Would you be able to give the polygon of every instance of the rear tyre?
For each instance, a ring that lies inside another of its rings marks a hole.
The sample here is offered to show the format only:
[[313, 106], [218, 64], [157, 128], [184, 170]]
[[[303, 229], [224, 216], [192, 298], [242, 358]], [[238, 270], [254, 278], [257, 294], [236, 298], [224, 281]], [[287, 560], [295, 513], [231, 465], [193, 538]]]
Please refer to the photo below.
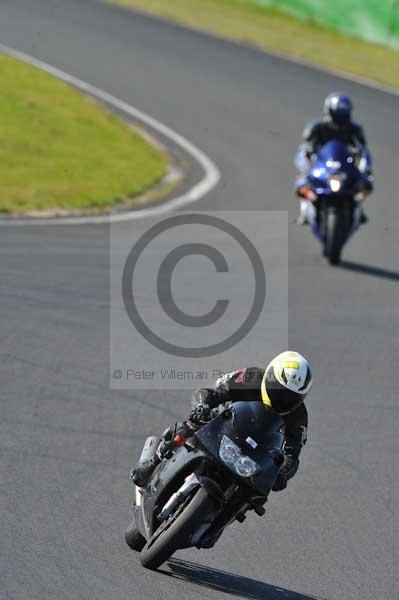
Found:
[[326, 216], [325, 233], [325, 249], [324, 254], [329, 261], [331, 265], [336, 265], [340, 263], [342, 248], [345, 242], [345, 229], [343, 220], [340, 215], [335, 209], [329, 209]]
[[171, 557], [176, 550], [186, 547], [190, 537], [196, 530], [200, 524], [204, 522], [204, 517], [216, 508], [215, 500], [211, 499], [203, 488], [199, 488], [189, 502], [184, 507], [181, 512], [177, 508], [177, 516], [172, 516], [170, 521], [160, 526], [146, 544], [140, 554], [140, 562], [146, 568], [155, 570]]
[[125, 533], [125, 538], [126, 542], [131, 549], [137, 551], [141, 551], [144, 546], [145, 546], [146, 542], [145, 538], [141, 534], [136, 526], [135, 519], [129, 526]]

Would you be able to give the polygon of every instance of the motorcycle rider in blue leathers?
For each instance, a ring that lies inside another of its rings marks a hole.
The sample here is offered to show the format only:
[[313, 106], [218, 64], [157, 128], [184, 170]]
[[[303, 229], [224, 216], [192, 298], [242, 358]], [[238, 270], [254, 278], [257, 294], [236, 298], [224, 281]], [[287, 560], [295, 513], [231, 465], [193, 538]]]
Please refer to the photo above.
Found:
[[[353, 106], [350, 98], [346, 95], [334, 92], [327, 96], [324, 103], [324, 114], [321, 119], [312, 121], [306, 125], [303, 134], [303, 140], [296, 154], [295, 163], [300, 173], [296, 187], [298, 195], [300, 196], [301, 182], [305, 180], [311, 162], [323, 145], [332, 140], [338, 140], [351, 147], [356, 154], [365, 158], [359, 164], [363, 165], [363, 173], [368, 184], [369, 194], [373, 189], [373, 178], [371, 166], [371, 157], [367, 147], [365, 135], [362, 126], [351, 119]], [[302, 199], [300, 215], [297, 221], [300, 224], [307, 224], [306, 214], [307, 200]], [[368, 219], [362, 210], [361, 223], [366, 223]]]
[[164, 431], [162, 440], [152, 446], [154, 437], [147, 438], [143, 451], [146, 455], [145, 460], [141, 460], [132, 471], [131, 478], [138, 487], [144, 487], [149, 481], [154, 470], [161, 460], [172, 455], [173, 449], [173, 441], [176, 436], [190, 437], [194, 432], [224, 409], [237, 401], [258, 401], [280, 414], [285, 424], [285, 459], [273, 488], [275, 492], [285, 488], [288, 480], [294, 476], [299, 466], [299, 455], [307, 439], [308, 415], [304, 400], [312, 385], [312, 374], [307, 360], [300, 353], [287, 351], [274, 358], [266, 368], [250, 367], [239, 369], [220, 377], [213, 388], [200, 388], [194, 394], [194, 404], [189, 416], [189, 420], [182, 423], [177, 423]]

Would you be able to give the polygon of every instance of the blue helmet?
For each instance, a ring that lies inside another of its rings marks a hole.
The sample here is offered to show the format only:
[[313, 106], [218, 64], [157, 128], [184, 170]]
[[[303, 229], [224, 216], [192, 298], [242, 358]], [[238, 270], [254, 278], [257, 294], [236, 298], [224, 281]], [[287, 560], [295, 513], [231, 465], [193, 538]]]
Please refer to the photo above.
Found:
[[334, 123], [338, 125], [343, 125], [349, 122], [351, 118], [351, 114], [353, 106], [351, 101], [349, 97], [343, 94], [334, 92], [328, 95], [324, 103], [324, 111], [325, 115], [329, 116]]

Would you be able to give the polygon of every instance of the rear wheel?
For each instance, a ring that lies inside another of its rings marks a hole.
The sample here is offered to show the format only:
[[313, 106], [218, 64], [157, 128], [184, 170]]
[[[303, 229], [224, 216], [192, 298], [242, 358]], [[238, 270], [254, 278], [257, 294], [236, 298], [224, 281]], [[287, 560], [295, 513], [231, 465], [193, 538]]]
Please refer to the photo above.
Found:
[[215, 502], [206, 492], [203, 488], [199, 488], [188, 502], [179, 507], [175, 513], [166, 521], [161, 524], [154, 534], [148, 541], [141, 552], [140, 557], [141, 564], [148, 569], [156, 569], [172, 556], [174, 552], [180, 548], [187, 547], [190, 537], [203, 522], [205, 516], [215, 509]]

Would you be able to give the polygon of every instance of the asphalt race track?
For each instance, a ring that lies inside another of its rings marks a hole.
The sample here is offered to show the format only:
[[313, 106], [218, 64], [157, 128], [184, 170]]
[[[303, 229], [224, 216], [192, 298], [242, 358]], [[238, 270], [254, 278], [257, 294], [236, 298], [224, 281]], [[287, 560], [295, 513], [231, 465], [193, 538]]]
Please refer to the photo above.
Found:
[[[182, 552], [158, 574], [143, 570], [122, 538], [129, 516], [129, 470], [148, 432], [162, 430], [169, 422], [186, 414], [188, 399], [186, 393], [114, 392], [108, 387], [108, 228], [104, 226], [2, 228], [0, 233], [1, 395], [1, 597], [14, 600], [112, 599], [232, 598], [302, 600], [398, 600], [399, 500], [398, 384], [399, 214], [397, 175], [399, 153], [398, 98], [245, 48], [88, 0], [2, 0], [0, 6], [0, 42], [39, 58], [133, 104], [186, 136], [214, 160], [223, 174], [220, 185], [194, 207], [199, 210], [260, 209], [288, 209], [291, 222], [297, 214], [292, 194], [292, 156], [304, 122], [320, 112], [322, 100], [329, 91], [342, 88], [353, 96], [358, 120], [364, 121], [374, 156], [377, 192], [368, 203], [369, 224], [349, 245], [342, 268], [327, 268], [309, 231], [289, 223], [289, 343], [312, 359], [316, 385], [309, 401], [310, 432], [300, 471], [286, 493], [272, 495], [265, 518], [253, 516], [226, 532], [214, 550]], [[133, 227], [145, 229], [146, 222], [119, 225], [122, 237]]]

